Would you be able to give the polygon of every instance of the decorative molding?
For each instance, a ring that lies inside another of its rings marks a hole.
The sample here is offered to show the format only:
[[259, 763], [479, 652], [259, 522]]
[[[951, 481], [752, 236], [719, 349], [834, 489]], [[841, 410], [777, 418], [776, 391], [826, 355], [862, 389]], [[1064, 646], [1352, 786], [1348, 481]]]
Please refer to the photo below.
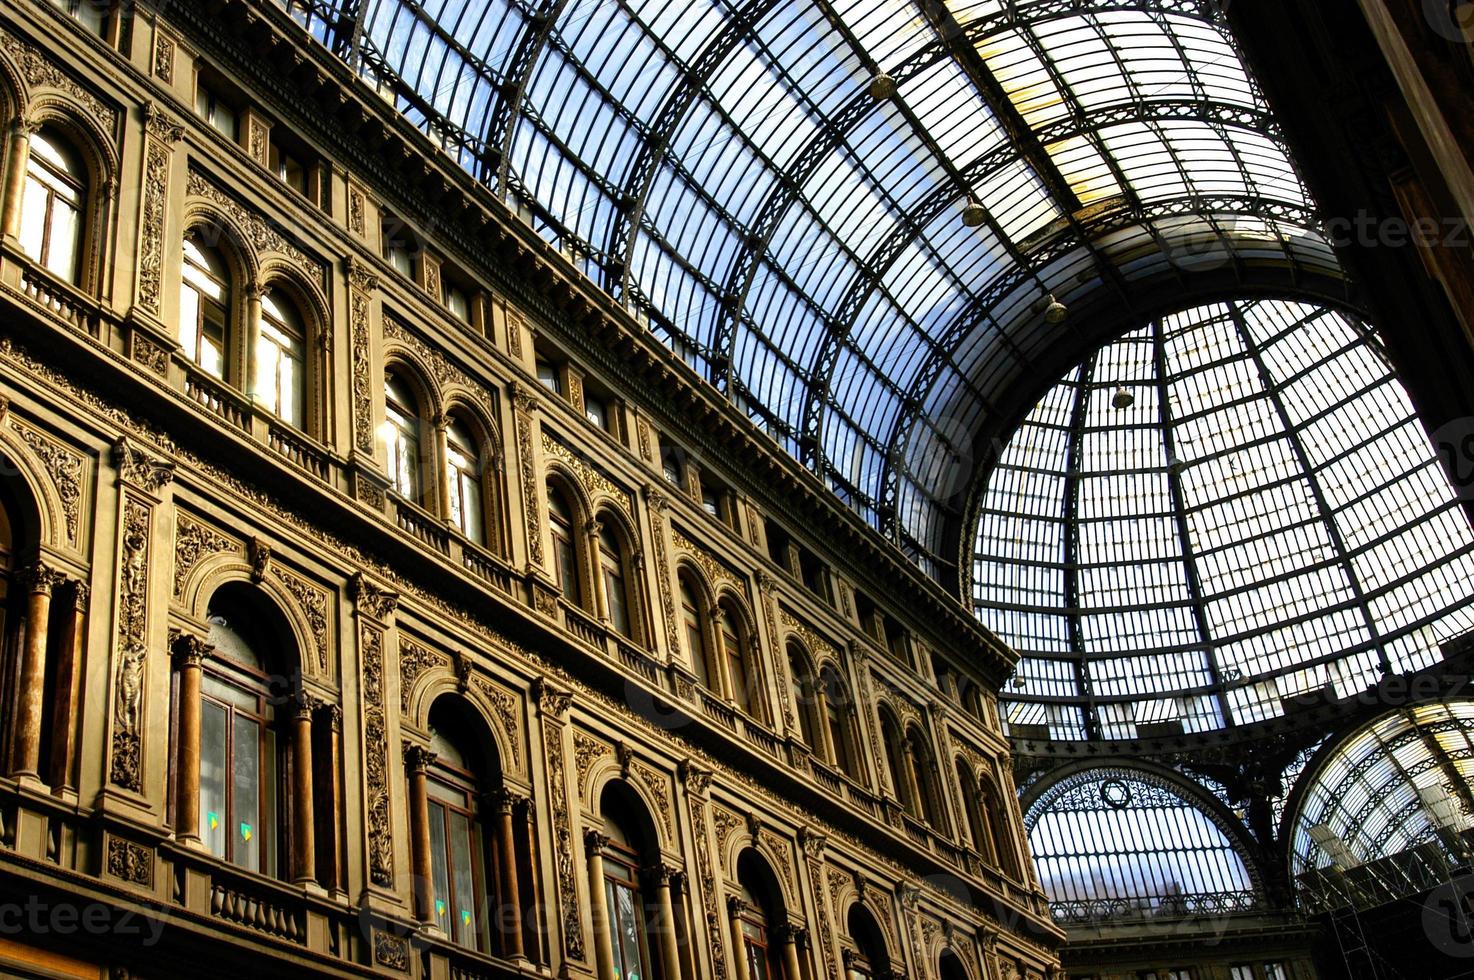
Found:
[[111, 136], [118, 114], [101, 100], [71, 78], [34, 47], [0, 28], [0, 47], [18, 66], [27, 84], [33, 88], [48, 88], [64, 92], [82, 105], [101, 128]]
[[367, 233], [366, 217], [365, 212], [366, 206], [364, 193], [356, 186], [350, 185], [348, 192], [348, 227], [350, 231], [361, 238], [366, 237]]
[[403, 972], [410, 972], [410, 946], [407, 938], [394, 935], [379, 929], [375, 928], [373, 934], [374, 959], [376, 964]]
[[142, 759], [144, 672], [147, 649], [148, 574], [153, 507], [125, 490], [122, 502], [122, 544], [116, 642], [118, 656], [113, 703], [113, 724], [109, 778], [111, 783], [136, 792], [142, 791]]
[[512, 389], [516, 435], [519, 458], [520, 481], [522, 486], [524, 515], [531, 565], [542, 567], [544, 560], [541, 514], [541, 495], [536, 475], [532, 437], [532, 415], [539, 407], [533, 391], [519, 382], [514, 382]]
[[556, 881], [557, 905], [562, 911], [561, 922], [564, 953], [568, 958], [581, 961], [585, 959], [585, 946], [573, 864], [574, 849], [567, 794], [561, 725], [545, 718], [544, 729], [548, 775], [551, 797], [557, 873]]
[[489, 422], [495, 422], [495, 411], [491, 396], [484, 385], [474, 379], [453, 363], [438, 349], [427, 343], [393, 317], [386, 315], [383, 319], [383, 332], [386, 343], [392, 342], [407, 348], [432, 376], [443, 400], [447, 387], [459, 389], [470, 395], [485, 413]]
[[525, 771], [522, 763], [520, 739], [521, 721], [521, 713], [519, 709], [519, 698], [511, 692], [486, 680], [477, 678], [476, 686], [486, 700], [500, 724], [505, 735], [510, 758], [502, 760], [504, 765], [517, 771]]
[[351, 371], [351, 385], [353, 404], [353, 427], [355, 447], [363, 453], [373, 455], [375, 448], [372, 401], [375, 389], [372, 379], [372, 355], [370, 335], [373, 294], [378, 289], [379, 281], [366, 264], [350, 257], [347, 268], [350, 291], [349, 297], [350, 331], [352, 340]]
[[350, 589], [358, 612], [382, 622], [390, 618], [398, 607], [399, 593], [378, 586], [362, 573], [358, 571], [350, 581]]
[[673, 544], [677, 551], [685, 553], [695, 562], [714, 589], [720, 585], [727, 585], [743, 597], [747, 597], [747, 590], [744, 582], [735, 572], [703, 548], [673, 528], [672, 533]]
[[157, 30], [155, 36], [155, 40], [153, 64], [153, 72], [160, 81], [167, 85], [172, 85], [175, 54], [175, 42], [161, 30]]
[[[141, 308], [156, 317], [160, 315], [162, 304], [162, 276], [165, 263], [164, 239], [168, 196], [168, 183], [172, 152], [159, 129], [171, 136], [177, 129], [182, 136], [182, 129], [175, 123], [170, 122], [150, 104], [146, 111], [146, 125], [150, 134], [146, 146], [140, 225], [140, 236], [138, 262], [138, 303]], [[135, 360], [138, 356], [140, 335], [135, 331]], [[158, 374], [158, 369], [152, 362], [144, 362]]]
[[669, 780], [666, 775], [643, 763], [636, 761], [631, 765], [630, 769], [634, 776], [646, 789], [654, 801], [654, 811], [664, 830], [668, 841], [675, 841], [675, 831], [672, 825], [672, 809]]
[[[714, 980], [725, 980], [728, 971], [725, 957], [726, 929], [718, 907], [717, 887], [709, 845], [706, 814], [707, 805], [701, 795], [694, 792], [687, 795], [693, 837], [695, 842], [697, 871], [700, 882], [702, 906], [708, 930]], [[703, 788], [711, 773], [703, 773], [683, 762], [682, 766], [689, 786], [693, 780]]]
[[326, 590], [283, 568], [279, 562], [272, 562], [270, 568], [270, 573], [297, 602], [304, 616], [316, 649], [315, 653], [320, 672], [325, 675], [329, 672], [329, 651], [328, 621], [329, 594]]
[[791, 614], [783, 608], [780, 612], [781, 623], [786, 630], [798, 636], [817, 660], [826, 652], [833, 656], [838, 664], [843, 664], [842, 648]]
[[545, 455], [559, 460], [570, 469], [591, 497], [606, 497], [619, 508], [628, 519], [634, 524], [630, 493], [597, 469], [586, 459], [544, 430], [542, 434], [542, 449]]
[[40, 431], [10, 415], [10, 426], [45, 467], [60, 500], [68, 544], [75, 546], [79, 543], [80, 525], [80, 506], [83, 494], [84, 462], [82, 457]]
[[581, 800], [586, 794], [588, 777], [596, 763], [601, 759], [611, 755], [614, 751], [610, 745], [582, 731], [576, 730], [573, 733], [575, 780], [577, 793]]
[[358, 630], [362, 675], [366, 782], [368, 794], [368, 855], [371, 881], [381, 887], [392, 887], [394, 882], [394, 863], [389, 785], [389, 741], [384, 706], [384, 631], [377, 625], [361, 619]]
[[120, 479], [136, 486], [155, 496], [172, 481], [176, 464], [153, 455], [124, 436], [120, 436], [113, 445], [113, 464], [118, 469]]
[[154, 877], [154, 853], [151, 849], [130, 841], [109, 834], [107, 842], [107, 873], [116, 878], [147, 888], [152, 888]]
[[713, 824], [716, 837], [718, 854], [725, 860], [729, 842], [733, 834], [741, 828], [744, 822], [742, 817], [720, 805], [713, 804], [712, 809]]
[[[646, 487], [646, 497], [656, 564], [656, 575], [666, 631], [666, 637], [669, 653], [674, 657], [680, 649], [680, 643], [674, 599], [671, 587], [671, 573], [665, 543], [665, 516], [669, 507], [669, 500], [652, 485]], [[641, 420], [640, 424], [642, 433], [644, 424]]]
[[450, 667], [449, 659], [421, 645], [401, 636], [399, 651], [401, 714], [407, 714], [414, 687], [421, 675], [438, 667]]
[[214, 554], [226, 552], [240, 554], [243, 549], [239, 542], [219, 532], [183, 511], [178, 511], [176, 518], [173, 595], [177, 599], [182, 598], [191, 571], [200, 561]]
[[188, 174], [187, 195], [206, 199], [223, 211], [233, 223], [235, 231], [241, 235], [258, 251], [278, 254], [286, 258], [306, 274], [309, 280], [321, 289], [326, 289], [327, 276], [324, 264], [309, 256], [265, 220], [209, 181], [198, 171], [191, 169]]
[[142, 332], [136, 330], [131, 334], [132, 359], [160, 377], [167, 377], [170, 353], [169, 349], [155, 342]]
[[569, 690], [556, 688], [546, 677], [540, 676], [533, 683], [532, 692], [540, 711], [543, 715], [558, 718], [562, 717], [568, 709], [572, 696]]
[[526, 320], [517, 312], [509, 306], [504, 307], [506, 313], [506, 341], [509, 352], [513, 358], [520, 359], [523, 353], [522, 342], [522, 333], [526, 328]]

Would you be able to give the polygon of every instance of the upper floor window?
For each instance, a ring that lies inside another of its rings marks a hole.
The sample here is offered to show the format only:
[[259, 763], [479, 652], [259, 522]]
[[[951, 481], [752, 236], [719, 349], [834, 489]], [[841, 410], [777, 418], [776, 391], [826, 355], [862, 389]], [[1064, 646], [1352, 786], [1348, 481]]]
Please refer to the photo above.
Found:
[[877, 980], [891, 975], [891, 962], [880, 929], [873, 916], [863, 905], [856, 903], [851, 906], [846, 918], [847, 931], [854, 945], [852, 949], [846, 949], [844, 958], [848, 980]]
[[717, 606], [717, 624], [722, 656], [727, 674], [729, 696], [739, 709], [749, 714], [755, 714], [753, 696], [753, 683], [749, 668], [750, 655], [746, 632], [730, 605], [730, 600], [725, 600]]
[[822, 747], [816, 715], [819, 707], [819, 700], [814, 677], [803, 652], [796, 644], [789, 644], [788, 659], [792, 697], [794, 701], [800, 729], [800, 736], [803, 742], [811, 751], [822, 754]]
[[79, 285], [83, 221], [87, 184], [86, 171], [78, 154], [50, 127], [40, 130], [30, 138], [29, 155], [22, 202], [19, 243], [24, 252], [59, 277]]
[[608, 431], [610, 427], [610, 410], [609, 403], [604, 399], [585, 390], [584, 411], [587, 420], [599, 428]]
[[548, 490], [548, 503], [553, 555], [553, 570], [556, 582], [564, 596], [575, 605], [582, 605], [582, 593], [579, 569], [578, 550], [574, 527], [574, 513], [563, 490], [549, 483]]
[[442, 275], [443, 289], [443, 301], [446, 308], [454, 317], [468, 324], [472, 322], [472, 302], [470, 294], [466, 289], [454, 283]]
[[197, 115], [212, 127], [232, 141], [239, 141], [239, 115], [235, 108], [219, 95], [215, 89], [202, 82], [196, 87], [195, 108]]
[[109, 0], [51, 0], [52, 4], [72, 16], [90, 32], [99, 36], [105, 36], [115, 4]]
[[625, 571], [624, 551], [618, 538], [610, 527], [604, 526], [599, 532], [600, 569], [608, 618], [613, 628], [621, 634], [628, 637], [633, 634], [628, 587]]
[[683, 468], [679, 457], [676, 451], [668, 447], [662, 451], [662, 468], [665, 479], [674, 486], [684, 489], [685, 485]]
[[207, 373], [223, 380], [226, 373], [226, 324], [231, 301], [229, 272], [221, 252], [206, 243], [199, 231], [193, 231], [184, 237], [183, 260], [179, 310], [179, 340], [186, 355]]
[[562, 395], [562, 386], [560, 374], [557, 365], [545, 360], [538, 359], [536, 365], [539, 382], [548, 390], [556, 394]]
[[698, 683], [709, 688], [712, 684], [705, 620], [700, 607], [696, 589], [693, 585], [688, 574], [683, 571], [679, 577], [683, 621], [688, 655]]
[[855, 727], [853, 701], [846, 686], [832, 667], [826, 666], [820, 674], [818, 688], [821, 695], [824, 711], [824, 720], [831, 750], [831, 760], [836, 767], [853, 778], [857, 777], [857, 757], [855, 747]]
[[446, 432], [446, 480], [449, 493], [450, 519], [473, 544], [486, 545], [484, 513], [483, 465], [473, 428], [463, 419], [453, 416]]
[[417, 400], [406, 381], [391, 371], [385, 375], [384, 385], [386, 405], [386, 434], [389, 475], [393, 489], [405, 498], [421, 504], [423, 489], [421, 476], [422, 454], [422, 419]]
[[305, 343], [306, 331], [304, 321], [294, 304], [278, 290], [268, 290], [261, 298], [261, 317], [256, 347], [256, 363], [255, 396], [271, 411], [283, 421], [299, 429], [304, 427]]

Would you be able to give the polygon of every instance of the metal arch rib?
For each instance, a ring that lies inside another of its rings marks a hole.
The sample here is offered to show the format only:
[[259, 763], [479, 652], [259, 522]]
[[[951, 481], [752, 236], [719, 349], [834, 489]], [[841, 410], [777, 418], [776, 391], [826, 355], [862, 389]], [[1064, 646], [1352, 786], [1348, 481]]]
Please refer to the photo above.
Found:
[[[505, 65], [502, 97], [496, 102], [485, 126], [485, 144], [496, 152], [493, 188], [499, 191], [507, 186], [507, 181], [511, 141], [515, 133], [517, 120], [521, 117], [527, 85], [558, 20], [570, 0], [543, 0], [530, 18], [517, 47]], [[481, 175], [484, 182], [493, 175], [488, 161], [487, 173]]]
[[[713, 74], [737, 45], [754, 31], [757, 24], [779, 4], [779, 0], [747, 0], [725, 23], [724, 28], [699, 52], [697, 57], [685, 70], [685, 84], [678, 85], [662, 106], [640, 147], [638, 155], [631, 165], [623, 197], [613, 229], [608, 252], [619, 264], [611, 272], [619, 277], [617, 297], [626, 291], [638, 230], [656, 175], [669, 143], [700, 94], [705, 91]], [[681, 64], [671, 57], [671, 65]]]

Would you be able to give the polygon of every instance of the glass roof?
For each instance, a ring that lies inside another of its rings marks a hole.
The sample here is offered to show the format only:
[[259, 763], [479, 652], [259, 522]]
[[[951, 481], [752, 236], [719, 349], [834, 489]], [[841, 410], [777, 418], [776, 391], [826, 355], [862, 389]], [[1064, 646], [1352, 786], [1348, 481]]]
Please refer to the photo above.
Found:
[[1360, 692], [1386, 672], [1415, 671], [1441, 659], [1439, 643], [1474, 626], [1466, 585], [1474, 578], [1474, 533], [1375, 334], [1363, 323], [1324, 307], [1289, 301], [1259, 300], [1202, 306], [1158, 320], [1108, 344], [1049, 391], [1010, 440], [983, 492], [974, 561], [973, 598], [977, 615], [1024, 656], [1006, 689], [1008, 727], [1047, 726], [1051, 738], [1133, 738], [1165, 730], [1206, 731], [1278, 717], [1284, 698], [1329, 687], [1340, 697]]
[[1290, 831], [1291, 875], [1297, 877], [1312, 869], [1335, 867], [1349, 868], [1402, 852], [1434, 837], [1440, 826], [1456, 832], [1474, 826], [1470, 813], [1474, 803], [1469, 791], [1474, 782], [1474, 702], [1460, 700], [1390, 712], [1352, 735], [1303, 778], [1308, 780]]
[[[917, 0], [280, 0], [316, 38], [349, 63], [470, 172], [519, 208], [595, 282], [648, 319], [652, 330], [928, 572], [938, 573], [944, 531], [976, 475], [966, 462], [978, 427], [1001, 412], [1006, 389], [1038, 378], [1037, 359], [1074, 335], [1070, 326], [1045, 322], [1041, 302], [1048, 293], [1069, 305], [1095, 298], [1126, 310], [1139, 284], [1230, 264], [1243, 281], [1263, 267], [1335, 274], [1336, 266], [1268, 107], [1219, 19], [1217, 0]], [[871, 93], [877, 71], [894, 81], [894, 95]], [[973, 228], [961, 220], [969, 198], [983, 205]]]
[[1234, 910], [1233, 897], [1242, 905], [1252, 905], [1255, 884], [1248, 866], [1221, 825], [1184, 787], [1146, 771], [1124, 768], [1092, 769], [1066, 777], [1050, 787], [1030, 806], [1025, 818], [1030, 850], [1055, 918], [1065, 922]]

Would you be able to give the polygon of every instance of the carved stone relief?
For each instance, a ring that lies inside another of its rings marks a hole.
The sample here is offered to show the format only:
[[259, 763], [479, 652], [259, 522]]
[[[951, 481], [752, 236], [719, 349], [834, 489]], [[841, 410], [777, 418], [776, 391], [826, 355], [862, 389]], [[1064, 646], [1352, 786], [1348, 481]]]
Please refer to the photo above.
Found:
[[557, 870], [556, 882], [558, 906], [563, 911], [561, 924], [565, 954], [571, 959], [582, 961], [586, 958], [581, 916], [575, 882], [574, 859], [575, 850], [567, 798], [561, 726], [553, 721], [544, 720], [544, 728], [549, 784], [551, 793]]
[[670, 579], [670, 570], [665, 543], [665, 516], [670, 503], [665, 496], [652, 488], [647, 488], [646, 497], [649, 504], [648, 512], [651, 524], [656, 566], [656, 575], [666, 630], [666, 638], [669, 652], [674, 656], [680, 648], [677, 621]]
[[391, 824], [389, 784], [389, 746], [387, 726], [384, 710], [384, 633], [378, 626], [360, 619], [358, 631], [363, 678], [362, 690], [365, 734], [365, 770], [368, 795], [368, 824], [370, 877], [375, 884], [385, 887], [393, 886], [394, 864]]
[[504, 761], [505, 765], [518, 771], [523, 771], [520, 745], [521, 715], [518, 697], [511, 692], [486, 680], [477, 678], [476, 686], [492, 710], [499, 722], [505, 736], [510, 757]]
[[643, 785], [654, 801], [655, 814], [665, 832], [667, 839], [674, 839], [674, 829], [672, 825], [669, 779], [665, 775], [642, 763], [636, 762], [631, 767], [632, 774]]
[[713, 588], [723, 585], [729, 586], [740, 595], [746, 595], [747, 591], [744, 583], [734, 572], [704, 549], [678, 531], [672, 530], [672, 538], [675, 549], [689, 556], [697, 565]]
[[531, 390], [519, 383], [514, 383], [513, 394], [516, 434], [519, 458], [520, 481], [522, 486], [524, 516], [531, 564], [541, 567], [544, 557], [540, 514], [541, 494], [536, 480], [531, 429], [532, 414], [537, 408], [538, 404]]
[[[165, 257], [163, 240], [164, 236], [168, 194], [168, 178], [172, 153], [166, 145], [151, 136], [147, 141], [145, 164], [138, 264], [138, 300], [140, 308], [155, 316], [160, 315], [162, 300], [162, 280]], [[137, 350], [137, 338], [135, 338], [135, 357]]]
[[414, 688], [420, 676], [430, 670], [441, 667], [449, 668], [450, 664], [449, 658], [401, 636], [399, 651], [401, 713], [407, 713]]
[[329, 596], [327, 591], [286, 569], [277, 562], [270, 565], [270, 573], [296, 601], [306, 619], [316, 648], [315, 655], [320, 673], [326, 675], [329, 669], [328, 652], [329, 647], [328, 628], [328, 614]]
[[430, 372], [442, 393], [449, 387], [456, 387], [471, 395], [490, 419], [495, 417], [492, 400], [484, 385], [473, 379], [453, 364], [437, 349], [428, 344], [390, 316], [385, 316], [383, 323], [384, 338], [410, 350], [418, 360]]
[[581, 799], [585, 797], [588, 787], [588, 777], [596, 763], [601, 759], [613, 754], [613, 748], [606, 743], [581, 731], [575, 730], [573, 734], [574, 754], [577, 793]]
[[572, 471], [590, 496], [607, 496], [634, 524], [629, 493], [597, 469], [579, 454], [544, 431], [542, 435], [542, 450], [546, 456], [559, 459]]
[[375, 388], [371, 376], [370, 316], [373, 293], [379, 288], [379, 280], [364, 264], [351, 260], [348, 267], [350, 291], [350, 331], [352, 338], [352, 382], [354, 443], [357, 449], [372, 456], [375, 448], [374, 441], [372, 399]]
[[242, 554], [245, 548], [241, 543], [219, 532], [180, 510], [176, 520], [173, 596], [177, 599], [182, 598], [191, 570], [202, 560], [214, 554], [228, 552], [236, 554]]
[[153, 68], [154, 73], [165, 85], [172, 84], [175, 53], [175, 42], [167, 35], [160, 30], [155, 36], [155, 42]]
[[80, 525], [80, 506], [83, 494], [84, 462], [82, 457], [33, 427], [23, 423], [13, 416], [9, 416], [10, 426], [43, 464], [56, 490], [61, 504], [67, 542], [75, 547], [79, 543]]
[[18, 66], [28, 85], [34, 88], [48, 88], [64, 92], [80, 103], [103, 130], [111, 134], [117, 118], [115, 111], [63, 72], [35, 48], [4, 30], [0, 30], [0, 46]]
[[[718, 906], [717, 887], [708, 840], [706, 813], [706, 804], [696, 790], [687, 794], [692, 829], [696, 850], [697, 868], [700, 881], [703, 910], [710, 939], [713, 973], [716, 980], [726, 980], [727, 966], [725, 959], [725, 926]], [[688, 790], [691, 782], [688, 776]]]
[[125, 881], [145, 887], [152, 887], [154, 876], [154, 855], [152, 850], [134, 842], [108, 835], [107, 846], [107, 871], [109, 875]]
[[118, 658], [113, 705], [113, 725], [110, 782], [136, 792], [142, 789], [142, 718], [144, 691], [144, 669], [147, 650], [147, 599], [149, 556], [153, 508], [125, 491], [123, 503], [122, 547], [116, 647]]

